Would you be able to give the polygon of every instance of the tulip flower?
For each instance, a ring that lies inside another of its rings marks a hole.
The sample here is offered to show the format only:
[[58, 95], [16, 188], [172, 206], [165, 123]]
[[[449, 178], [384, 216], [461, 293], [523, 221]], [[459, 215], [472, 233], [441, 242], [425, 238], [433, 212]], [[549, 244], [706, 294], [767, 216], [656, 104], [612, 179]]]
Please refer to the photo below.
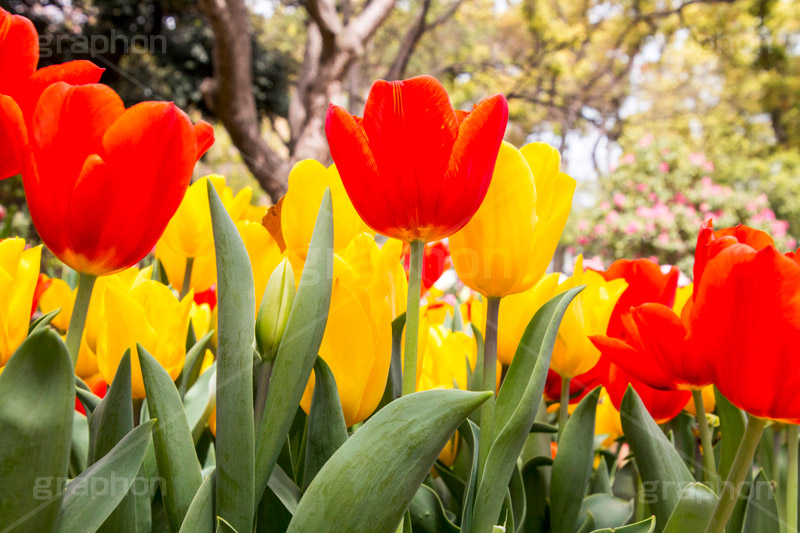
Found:
[[618, 410], [613, 404], [608, 394], [607, 390], [603, 389], [599, 398], [596, 412], [595, 429], [595, 435], [606, 437], [602, 444], [603, 446], [608, 447], [612, 445], [614, 441], [623, 436], [620, 414]]
[[674, 304], [677, 285], [680, 273], [676, 267], [671, 267], [666, 275], [661, 270], [658, 264], [648, 259], [637, 259], [633, 260], [621, 259], [614, 262], [606, 271], [601, 273], [606, 280], [625, 279], [628, 283], [628, 287], [619, 300], [610, 320], [607, 333], [610, 337], [623, 338], [625, 329], [620, 317], [633, 306], [654, 302], [670, 307]]
[[557, 150], [544, 143], [531, 143], [518, 150], [512, 145], [504, 142], [500, 149], [491, 184], [485, 200], [469, 223], [450, 238], [454, 266], [461, 280], [469, 287], [487, 297], [501, 297], [526, 291], [543, 276], [552, 258], [569, 214], [576, 181], [560, 171], [560, 156]]
[[134, 398], [144, 398], [146, 394], [138, 356], [137, 343], [141, 344], [164, 368], [173, 380], [177, 379], [183, 367], [186, 353], [186, 339], [192, 305], [192, 294], [178, 300], [167, 286], [155, 281], [145, 280], [127, 291], [111, 285], [106, 288], [100, 313], [100, 322], [97, 337], [97, 360], [99, 371], [107, 383], [111, 383], [121, 359], [127, 349], [136, 355], [131, 357], [132, 371], [132, 394]]
[[502, 94], [482, 100], [471, 112], [455, 111], [443, 86], [432, 77], [422, 76], [408, 80], [391, 82], [379, 80], [373, 84], [365, 105], [363, 119], [356, 118], [338, 106], [330, 105], [326, 120], [326, 132], [334, 161], [340, 173], [344, 187], [356, 210], [368, 226], [378, 233], [411, 243], [411, 251], [404, 362], [403, 394], [413, 393], [419, 323], [419, 300], [424, 243], [445, 238], [462, 228], [478, 210], [486, 195], [507, 123], [508, 105]]
[[306, 258], [321, 200], [326, 189], [330, 187], [333, 206], [334, 226], [334, 251], [339, 251], [345, 248], [356, 235], [369, 230], [356, 211], [347, 194], [336, 166], [332, 165], [327, 168], [317, 161], [308, 159], [296, 163], [290, 172], [288, 179], [288, 190], [282, 201], [280, 214], [281, 218], [281, 229], [287, 250], [295, 263], [294, 267], [300, 267]]
[[[427, 293], [451, 265], [451, 258], [448, 244], [443, 241], [437, 241], [435, 242], [426, 244], [423, 252], [422, 269], [422, 286], [421, 294]], [[403, 249], [403, 263], [407, 273], [410, 269], [410, 246], [406, 243]]]
[[39, 37], [33, 23], [25, 17], [13, 15], [0, 7], [0, 70], [3, 74], [0, 78], [0, 180], [20, 173], [22, 169], [22, 160], [20, 156], [27, 141], [34, 110], [41, 94], [47, 87], [56, 82], [61, 81], [76, 85], [95, 83], [100, 79], [103, 69], [97, 67], [88, 61], [73, 61], [36, 70], [39, 59]]
[[657, 423], [664, 423], [672, 419], [680, 413], [692, 397], [691, 391], [685, 390], [661, 390], [650, 387], [637, 379], [620, 367], [603, 358], [598, 365], [605, 365], [607, 378], [603, 382], [614, 406], [618, 411], [629, 385], [634, 388], [650, 414]]
[[41, 245], [25, 250], [25, 240], [17, 238], [0, 240], [0, 309], [0, 369], [4, 366], [14, 352], [27, 337], [30, 320], [30, 312], [39, 276], [41, 253]]
[[270, 276], [261, 302], [258, 311], [255, 330], [256, 342], [260, 356], [267, 361], [274, 359], [283, 336], [291, 310], [296, 292], [294, 274], [288, 259], [283, 259]]
[[[360, 238], [354, 239], [341, 253], [334, 256], [334, 277], [328, 321], [318, 354], [328, 364], [335, 378], [344, 417], [348, 427], [366, 419], [377, 407], [385, 389], [391, 357], [391, 315], [389, 273], [378, 270], [379, 262], [366, 262], [358, 259], [379, 257], [378, 244], [367, 234], [362, 234]], [[308, 414], [314, 387], [313, 373], [303, 395], [301, 406]]]
[[213, 142], [213, 130], [205, 121], [195, 125], [174, 104], [165, 102], [143, 102], [126, 110], [119, 96], [111, 89], [103, 85], [72, 86], [59, 81], [44, 90], [35, 109], [29, 139], [30, 144], [23, 167], [23, 181], [32, 220], [42, 240], [59, 259], [80, 273], [79, 289], [66, 342], [73, 360], [77, 360], [84, 321], [95, 277], [120, 271], [134, 265], [150, 252], [179, 205], [188, 185], [195, 163]]
[[[195, 289], [195, 293], [207, 290], [216, 281], [216, 267], [212, 227], [208, 197], [207, 181], [211, 181], [219, 195], [231, 219], [235, 222], [242, 220], [252, 198], [252, 188], [246, 187], [234, 194], [223, 176], [209, 175], [199, 179], [189, 186], [177, 210], [170, 220], [156, 246], [155, 255], [161, 262], [173, 287], [181, 289], [183, 294], [187, 293], [189, 288]], [[187, 281], [186, 272], [191, 273]]]

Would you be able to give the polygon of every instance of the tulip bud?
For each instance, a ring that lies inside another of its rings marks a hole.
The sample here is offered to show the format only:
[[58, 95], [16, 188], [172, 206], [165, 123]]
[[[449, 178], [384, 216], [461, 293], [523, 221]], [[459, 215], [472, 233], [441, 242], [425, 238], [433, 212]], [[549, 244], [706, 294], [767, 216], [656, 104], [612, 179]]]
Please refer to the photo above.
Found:
[[256, 318], [256, 340], [259, 352], [263, 360], [270, 360], [275, 357], [286, 326], [295, 295], [295, 284], [293, 270], [289, 261], [285, 257], [272, 273], [267, 284]]

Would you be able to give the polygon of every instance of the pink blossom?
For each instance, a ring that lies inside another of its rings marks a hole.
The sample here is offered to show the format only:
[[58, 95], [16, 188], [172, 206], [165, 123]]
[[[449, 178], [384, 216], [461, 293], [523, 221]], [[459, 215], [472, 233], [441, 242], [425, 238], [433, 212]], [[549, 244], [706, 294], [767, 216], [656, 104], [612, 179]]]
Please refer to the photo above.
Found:
[[703, 176], [700, 181], [701, 186], [706, 189], [711, 188], [713, 184], [711, 178], [708, 176]]
[[667, 162], [663, 161], [662, 161], [659, 166], [659, 170], [663, 173], [665, 173], [669, 172], [670, 168], [669, 164]]
[[620, 161], [622, 164], [631, 164], [635, 163], [636, 159], [634, 154], [632, 153], [627, 153], [622, 156], [622, 157]]
[[654, 222], [650, 221], [645, 224], [645, 230], [649, 233], [651, 233], [655, 232], [656, 227]]
[[619, 213], [617, 211], [613, 210], [607, 214], [605, 219], [608, 224], [613, 224], [617, 221], [619, 217]]
[[701, 166], [702, 169], [709, 172], [714, 170], [714, 163], [711, 161], [705, 161]]
[[581, 244], [579, 245], [584, 246], [588, 244], [589, 243], [589, 239], [587, 237], [583, 236], [582, 236], [578, 238], [578, 244]]
[[642, 193], [646, 192], [648, 188], [647, 184], [643, 183], [637, 183], [636, 185], [636, 189], [637, 191]]
[[707, 202], [702, 202], [699, 207], [702, 212], [707, 212], [710, 210], [710, 206], [709, 205]]
[[656, 201], [657, 197], [658, 196], [654, 193], [650, 193], [648, 196], [649, 201], [653, 202]]
[[774, 220], [771, 224], [771, 233], [774, 238], [781, 238], [785, 237], [788, 231], [789, 225], [788, 221], [780, 220]]
[[792, 238], [791, 238], [787, 241], [787, 245], [790, 250], [795, 250], [796, 246], [797, 248], [797, 243], [796, 239]]
[[657, 236], [656, 240], [658, 244], [665, 245], [669, 243], [670, 242], [670, 238], [668, 234], [664, 232], [662, 232]]
[[579, 220], [577, 223], [577, 227], [578, 231], [584, 232], [588, 230], [589, 228], [589, 222], [585, 220]]
[[584, 258], [583, 264], [585, 270], [589, 270], [604, 271], [605, 267], [602, 260], [599, 256], [596, 255], [590, 258]]
[[651, 132], [642, 137], [637, 144], [638, 147], [642, 148], [646, 148], [650, 146], [653, 142], [654, 140], [654, 136]]
[[695, 165], [699, 166], [703, 164], [706, 160], [704, 152], [693, 152], [688, 155], [689, 162]]
[[755, 202], [750, 201], [745, 204], [745, 208], [749, 213], [753, 213], [757, 210], [757, 206]]
[[0, 205], [0, 222], [1, 222], [6, 218], [7, 212], [4, 206]]
[[616, 207], [620, 208], [624, 207], [626, 201], [626, 197], [624, 194], [620, 193], [615, 193], [613, 197], [613, 201]]
[[679, 192], [678, 191], [673, 198], [673, 202], [684, 205], [687, 204], [687, 199], [683, 193]]
[[629, 235], [634, 234], [639, 232], [641, 228], [640, 227], [639, 223], [635, 221], [630, 221], [626, 227], [625, 229], [625, 233]]
[[607, 233], [607, 229], [605, 225], [601, 224], [597, 224], [593, 229], [593, 233], [598, 236], [601, 236], [606, 234]]
[[638, 206], [635, 212], [638, 217], [643, 218], [647, 218], [651, 215], [651, 211], [648, 207], [644, 206]]
[[602, 201], [599, 205], [600, 209], [604, 211], [609, 209], [610, 207], [610, 203], [607, 201]]

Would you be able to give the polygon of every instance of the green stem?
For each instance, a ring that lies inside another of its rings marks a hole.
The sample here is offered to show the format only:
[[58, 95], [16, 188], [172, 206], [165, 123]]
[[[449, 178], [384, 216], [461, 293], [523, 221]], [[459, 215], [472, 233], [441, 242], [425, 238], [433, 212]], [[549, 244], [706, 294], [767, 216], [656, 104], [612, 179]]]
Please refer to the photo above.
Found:
[[570, 385], [571, 379], [567, 377], [562, 376], [562, 380], [558, 421], [558, 435], [560, 440], [567, 422], [569, 416], [568, 412], [570, 397]]
[[703, 478], [708, 486], [717, 493], [719, 484], [713, 448], [712, 435], [708, 423], [705, 411], [702, 390], [698, 389], [692, 389], [692, 395], [695, 406], [697, 420], [702, 447], [703, 469]]
[[81, 341], [94, 285], [97, 277], [93, 275], [85, 273], [79, 273], [78, 288], [67, 333], [66, 344], [72, 360], [73, 367], [76, 366], [80, 349]]
[[[497, 367], [497, 341], [500, 298], [490, 296], [487, 300], [487, 311], [484, 346], [482, 390], [496, 392]], [[494, 419], [495, 397], [491, 396], [481, 407], [480, 420], [479, 457], [478, 479], [481, 479], [486, 460], [494, 438]]]
[[193, 267], [194, 257], [187, 257], [186, 262], [185, 269], [180, 297], [182, 299], [187, 295], [191, 287], [191, 280]]
[[406, 319], [405, 343], [403, 365], [402, 395], [405, 396], [416, 391], [416, 378], [418, 342], [419, 318], [422, 267], [425, 241], [417, 240], [410, 243], [410, 263], [408, 287]]
[[788, 426], [788, 460], [787, 483], [787, 499], [786, 503], [787, 533], [796, 533], [798, 522], [798, 453], [799, 449], [798, 442], [798, 425], [793, 424]]
[[259, 380], [254, 407], [254, 418], [256, 431], [257, 431], [262, 421], [267, 395], [269, 388], [269, 384], [273, 368], [273, 361], [262, 361], [259, 377]]
[[760, 441], [761, 436], [768, 420], [748, 415], [748, 421], [740, 444], [727, 478], [724, 484], [718, 501], [706, 529], [706, 533], [723, 533], [730, 518], [741, 492], [742, 486], [748, 472], [752, 466], [753, 457]]

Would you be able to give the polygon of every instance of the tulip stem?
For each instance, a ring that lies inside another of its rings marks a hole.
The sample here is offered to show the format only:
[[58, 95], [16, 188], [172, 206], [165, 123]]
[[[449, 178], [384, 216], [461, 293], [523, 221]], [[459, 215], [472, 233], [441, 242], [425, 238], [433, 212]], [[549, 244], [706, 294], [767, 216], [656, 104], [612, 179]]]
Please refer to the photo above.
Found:
[[705, 411], [702, 390], [698, 389], [692, 389], [692, 396], [694, 401], [696, 416], [700, 437], [702, 449], [703, 467], [703, 478], [708, 486], [716, 493], [719, 489], [719, 484], [713, 448], [712, 437]]
[[798, 453], [799, 449], [798, 442], [798, 425], [792, 424], [788, 428], [788, 455], [786, 516], [787, 522], [786, 533], [796, 533], [798, 522]]
[[406, 319], [405, 344], [403, 364], [403, 372], [402, 393], [403, 397], [414, 392], [416, 388], [417, 363], [418, 357], [419, 316], [421, 289], [422, 266], [425, 242], [421, 240], [415, 240], [410, 243], [410, 259]]
[[185, 269], [180, 297], [181, 300], [187, 295], [191, 287], [191, 280], [193, 267], [194, 257], [187, 257], [186, 262]]
[[737, 501], [740, 495], [744, 480], [752, 465], [753, 458], [766, 424], [767, 420], [748, 414], [748, 421], [740, 444], [727, 478], [722, 488], [719, 499], [706, 529], [706, 533], [724, 533], [727, 524], [732, 514]]
[[[486, 308], [487, 313], [484, 340], [484, 352], [482, 382], [482, 390], [496, 393], [497, 371], [497, 344], [500, 298], [494, 297], [488, 297]], [[481, 479], [486, 460], [494, 438], [494, 419], [495, 397], [491, 396], [482, 406], [480, 416], [479, 461], [478, 479]]]
[[80, 349], [81, 341], [94, 285], [97, 277], [91, 274], [83, 273], [79, 273], [78, 288], [68, 329], [66, 339], [66, 344], [72, 360], [73, 368], [76, 366]]
[[567, 422], [569, 414], [568, 411], [570, 399], [570, 386], [571, 378], [561, 376], [561, 391], [559, 408], [558, 427], [558, 436], [560, 440]]

